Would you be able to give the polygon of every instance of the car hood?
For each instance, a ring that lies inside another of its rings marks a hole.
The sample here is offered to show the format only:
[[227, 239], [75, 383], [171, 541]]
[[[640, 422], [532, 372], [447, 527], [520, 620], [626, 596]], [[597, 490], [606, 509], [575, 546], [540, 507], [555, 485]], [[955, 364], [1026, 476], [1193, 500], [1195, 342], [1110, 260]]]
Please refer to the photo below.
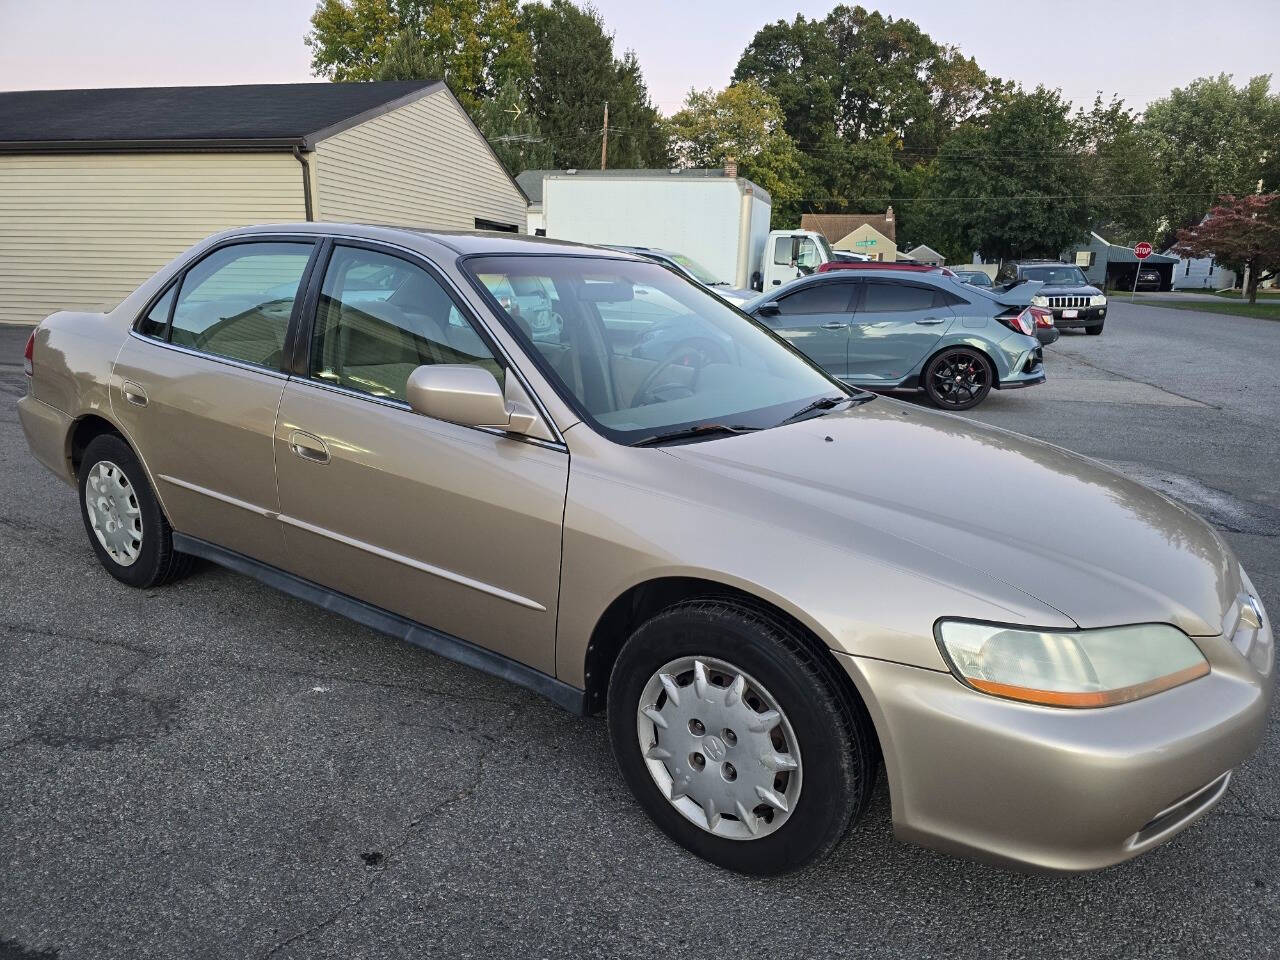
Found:
[[1050, 296], [1092, 296], [1099, 295], [1103, 292], [1094, 285], [1056, 285], [1044, 284], [1036, 291], [1037, 295]]
[[784, 510], [800, 510], [806, 528], [817, 518], [825, 532], [855, 553], [866, 553], [870, 540], [898, 555], [880, 558], [911, 569], [913, 559], [935, 563], [938, 555], [1016, 588], [1086, 628], [1141, 622], [1169, 622], [1194, 635], [1216, 635], [1241, 585], [1239, 563], [1211, 527], [1184, 507], [1096, 462], [1039, 441], [956, 417], [881, 398], [865, 405], [757, 433], [664, 448], [670, 455], [721, 475], [724, 495], [738, 482], [765, 489], [772, 521], [786, 525]]

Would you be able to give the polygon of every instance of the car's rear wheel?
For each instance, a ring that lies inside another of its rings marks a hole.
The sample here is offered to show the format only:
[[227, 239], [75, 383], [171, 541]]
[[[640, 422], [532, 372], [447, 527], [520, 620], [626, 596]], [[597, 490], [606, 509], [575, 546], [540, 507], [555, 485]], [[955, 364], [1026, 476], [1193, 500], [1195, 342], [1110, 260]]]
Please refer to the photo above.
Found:
[[1103, 332], [1105, 321], [1100, 321], [1100, 322], [1085, 327], [1086, 334], [1094, 336], [1101, 335]]
[[968, 347], [956, 347], [942, 351], [929, 362], [924, 372], [924, 389], [930, 400], [940, 408], [952, 411], [966, 410], [976, 406], [987, 396], [993, 386], [994, 372], [991, 362], [981, 351]]
[[721, 866], [752, 874], [779, 874], [798, 869], [828, 854], [864, 809], [873, 783], [877, 756], [871, 724], [860, 704], [853, 703], [789, 627], [766, 613], [727, 599], [681, 602], [638, 627], [621, 651], [611, 676], [608, 703], [610, 737], [619, 766], [640, 803], [662, 830], [689, 850]]
[[189, 569], [191, 558], [174, 550], [171, 529], [161, 509], [138, 458], [123, 439], [113, 434], [103, 434], [91, 441], [85, 451], [79, 468], [78, 485], [83, 523], [91, 545], [100, 562], [113, 577], [132, 586], [145, 588], [165, 583], [182, 575]]

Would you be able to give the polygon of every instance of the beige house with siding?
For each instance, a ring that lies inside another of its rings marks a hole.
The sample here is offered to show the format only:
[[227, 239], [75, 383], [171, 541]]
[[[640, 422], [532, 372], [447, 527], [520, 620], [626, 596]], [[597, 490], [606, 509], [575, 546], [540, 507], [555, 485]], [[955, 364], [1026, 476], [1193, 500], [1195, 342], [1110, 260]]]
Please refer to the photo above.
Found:
[[60, 309], [98, 309], [116, 304], [147, 277], [198, 240], [222, 229], [249, 224], [311, 220], [350, 221], [448, 229], [526, 230], [527, 200], [445, 84], [420, 81], [358, 84], [304, 84], [0, 92], [0, 321], [33, 323]]

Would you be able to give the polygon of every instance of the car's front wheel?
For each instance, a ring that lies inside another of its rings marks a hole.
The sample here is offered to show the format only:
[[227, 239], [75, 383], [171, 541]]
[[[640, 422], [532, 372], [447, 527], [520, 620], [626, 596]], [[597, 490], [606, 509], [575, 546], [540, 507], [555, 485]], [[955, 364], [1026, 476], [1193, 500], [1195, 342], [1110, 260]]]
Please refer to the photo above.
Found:
[[935, 405], [945, 410], [956, 411], [966, 410], [976, 406], [987, 396], [993, 386], [994, 372], [990, 361], [981, 351], [968, 347], [955, 347], [941, 352], [928, 363], [924, 372], [923, 383], [926, 394]]
[[1105, 321], [1099, 321], [1098, 323], [1091, 325], [1085, 327], [1086, 334], [1095, 336], [1100, 335], [1103, 333]]
[[877, 753], [869, 719], [788, 626], [764, 612], [728, 599], [686, 601], [661, 612], [636, 630], [620, 653], [611, 675], [608, 702], [610, 736], [619, 767], [639, 801], [662, 830], [691, 851], [723, 867], [752, 874], [779, 874], [798, 869], [827, 855], [864, 809], [873, 783]]
[[104, 433], [90, 442], [80, 463], [78, 481], [82, 519], [92, 547], [102, 565], [112, 576], [128, 585], [145, 588], [165, 583], [185, 573], [192, 559], [174, 549], [171, 530], [139, 460], [127, 443], [119, 436]]

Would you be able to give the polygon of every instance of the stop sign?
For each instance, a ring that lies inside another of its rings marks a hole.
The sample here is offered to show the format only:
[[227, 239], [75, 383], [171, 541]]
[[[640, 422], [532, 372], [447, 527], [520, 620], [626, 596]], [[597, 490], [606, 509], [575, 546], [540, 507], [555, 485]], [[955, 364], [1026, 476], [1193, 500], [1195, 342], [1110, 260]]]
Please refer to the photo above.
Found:
[[1143, 241], [1135, 245], [1134, 250], [1135, 257], [1140, 261], [1147, 259], [1152, 254], [1153, 250], [1152, 246], [1149, 242]]

